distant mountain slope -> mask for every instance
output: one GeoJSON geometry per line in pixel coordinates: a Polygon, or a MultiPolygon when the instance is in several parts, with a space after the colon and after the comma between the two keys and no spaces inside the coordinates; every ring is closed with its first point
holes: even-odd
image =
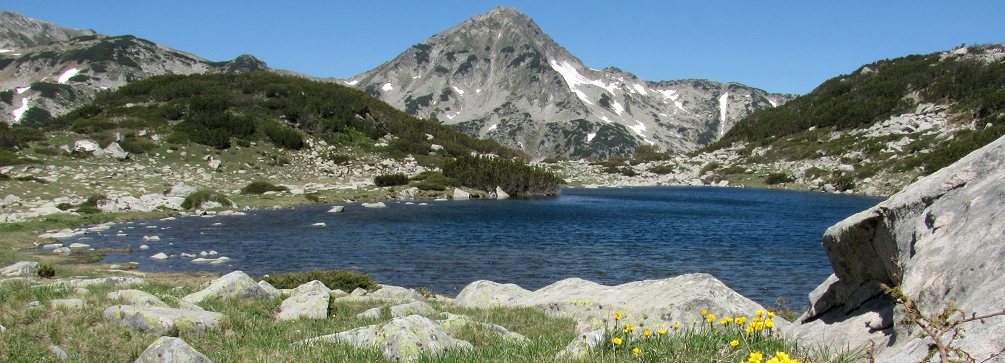
{"type": "Polygon", "coordinates": [[[630,155],[636,145],[651,144],[672,152],[688,152],[716,140],[738,120],[752,112],[784,103],[792,96],[776,94],[734,83],[723,84],[705,80],[650,82],[615,68],[592,70],[551,39],[527,16],[513,8],[498,7],[413,46],[394,59],[372,70],[343,81],[414,115],[443,122],[476,137],[494,140],[508,146],[521,149],[536,157],[561,156],[605,158],[614,155],[630,155]]]}
{"type": "Polygon", "coordinates": [[[109,36],[98,34],[90,30],[74,30],[28,18],[10,11],[4,11],[0,16],[0,83],[0,120],[18,124],[26,118],[31,122],[61,114],[87,103],[101,90],[114,89],[133,81],[161,74],[183,74],[232,71],[239,72],[267,68],[265,63],[249,55],[244,55],[230,62],[213,62],[142,39],[131,36],[109,36]]]}
{"type": "Polygon", "coordinates": [[[755,112],[740,121],[719,140],[695,155],[707,160],[730,160],[709,170],[708,179],[735,180],[746,170],[783,173],[788,177],[774,177],[779,182],[791,181],[830,191],[860,190],[864,187],[879,191],[896,190],[920,176],[931,174],[1005,134],[1005,44],[989,44],[924,55],[914,55],[875,62],[861,67],[853,73],[832,78],[808,94],[798,97],[779,107],[755,112]]]}

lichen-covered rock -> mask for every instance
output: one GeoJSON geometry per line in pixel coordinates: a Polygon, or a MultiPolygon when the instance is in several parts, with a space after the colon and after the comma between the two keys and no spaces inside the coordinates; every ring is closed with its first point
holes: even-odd
{"type": "MultiPolygon", "coordinates": [[[[805,341],[836,347],[867,348],[875,344],[875,359],[884,362],[918,362],[927,355],[930,338],[920,337],[917,326],[901,324],[905,315],[880,288],[881,284],[893,285],[900,279],[901,290],[915,301],[922,312],[931,316],[940,312],[951,303],[968,314],[985,314],[1002,311],[1005,306],[1005,272],[1005,208],[1005,138],[1001,138],[963,158],[956,163],[918,181],[876,206],[846,219],[829,228],[824,235],[823,244],[836,273],[810,294],[810,309],[788,333],[805,341]]],[[[1005,317],[996,317],[962,326],[967,330],[953,344],[980,362],[995,356],[994,361],[1003,361],[999,353],[1005,346],[1005,317]]]]}
{"type": "Polygon", "coordinates": [[[133,363],[211,363],[210,359],[190,346],[183,339],[172,337],[164,336],[159,338],[146,348],[133,363]]]}
{"type": "Polygon", "coordinates": [[[215,280],[206,288],[198,292],[185,296],[182,300],[195,304],[199,304],[206,300],[228,298],[274,298],[271,294],[242,271],[234,271],[215,280]]]}
{"type": "Polygon", "coordinates": [[[73,298],[69,299],[54,299],[50,300],[50,305],[52,309],[57,309],[61,308],[78,310],[84,308],[85,305],[83,300],[78,298],[73,298]]]}
{"type": "Polygon", "coordinates": [[[331,290],[320,281],[316,280],[312,280],[299,286],[293,290],[292,295],[295,295],[314,292],[326,294],[330,294],[331,290]]]}
{"type": "MultiPolygon", "coordinates": [[[[535,307],[552,316],[570,318],[579,321],[579,332],[591,331],[606,326],[615,312],[622,312],[624,323],[642,327],[667,328],[677,324],[685,325],[700,324],[703,320],[700,311],[706,309],[720,316],[749,316],[762,309],[760,305],[730,289],[710,274],[696,273],[659,280],[638,281],[615,286],[607,286],[576,278],[562,280],[530,293],[514,285],[505,285],[484,281],[473,282],[463,289],[456,299],[458,305],[464,307],[487,307],[492,306],[515,307],[535,307]]],[[[783,327],[787,323],[776,319],[776,326],[783,327]]]]}
{"type": "Polygon", "coordinates": [[[392,306],[390,310],[392,317],[402,317],[410,315],[422,315],[435,313],[435,310],[431,306],[421,301],[415,301],[410,303],[392,306]]]}
{"type": "Polygon", "coordinates": [[[27,276],[32,276],[36,274],[39,265],[38,262],[25,261],[21,261],[11,265],[0,269],[0,276],[14,277],[27,276]]]}
{"type": "Polygon", "coordinates": [[[103,314],[105,319],[120,325],[129,327],[145,333],[176,336],[180,333],[195,333],[204,331],[215,326],[224,315],[219,313],[197,310],[188,310],[160,307],[139,307],[128,305],[117,305],[106,308],[103,314]]]}
{"type": "Polygon", "coordinates": [[[109,277],[89,279],[76,279],[60,281],[51,284],[47,284],[47,286],[59,286],[77,288],[84,288],[103,285],[114,288],[122,288],[132,286],[142,286],[147,284],[143,278],[122,277],[112,276],[114,277],[109,277]]]}
{"type": "Polygon", "coordinates": [[[121,290],[108,293],[105,297],[111,300],[122,300],[127,302],[132,305],[142,307],[167,307],[169,306],[156,296],[140,290],[131,289],[129,290],[121,290]]]}
{"type": "Polygon", "coordinates": [[[361,313],[356,315],[357,318],[364,319],[379,319],[381,316],[381,310],[379,307],[375,307],[367,310],[361,313]]]}
{"type": "Polygon", "coordinates": [[[278,297],[282,295],[283,293],[282,291],[276,288],[268,282],[264,280],[258,282],[258,285],[265,291],[270,295],[274,297],[278,297]]]}
{"type": "Polygon", "coordinates": [[[430,319],[417,315],[412,315],[407,317],[395,318],[383,325],[373,325],[306,340],[302,343],[315,344],[322,342],[344,342],[359,348],[375,348],[381,351],[385,358],[394,361],[413,361],[422,356],[437,356],[447,351],[473,349],[472,345],[468,342],[450,337],[440,325],[430,319]]]}
{"type": "Polygon", "coordinates": [[[479,280],[469,284],[459,293],[455,299],[455,303],[459,306],[477,308],[483,308],[507,306],[513,306],[521,298],[530,294],[531,292],[515,284],[502,284],[491,281],[483,280],[479,280]]]}
{"type": "Polygon", "coordinates": [[[298,294],[296,293],[283,301],[276,319],[280,321],[284,321],[298,319],[326,319],[331,296],[327,292],[321,291],[305,291],[298,294]]]}
{"type": "Polygon", "coordinates": [[[442,326],[448,333],[452,335],[458,333],[464,326],[475,325],[487,329],[500,337],[505,341],[522,345],[530,342],[530,340],[521,334],[510,331],[504,327],[499,325],[474,321],[466,316],[453,314],[444,312],[440,314],[446,318],[435,321],[442,326]]]}
{"type": "Polygon", "coordinates": [[[589,352],[592,349],[603,342],[606,337],[606,328],[602,328],[590,332],[584,333],[579,336],[567,345],[563,350],[556,354],[556,360],[580,359],[586,356],[589,352]]]}

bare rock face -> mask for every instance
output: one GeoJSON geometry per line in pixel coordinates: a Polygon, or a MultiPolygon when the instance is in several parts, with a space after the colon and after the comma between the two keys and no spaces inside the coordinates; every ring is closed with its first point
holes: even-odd
{"type": "Polygon", "coordinates": [[[38,262],[25,261],[21,261],[11,265],[0,269],[0,276],[14,277],[18,277],[29,276],[35,275],[39,265],[38,262]]]}
{"type": "MultiPolygon", "coordinates": [[[[707,310],[719,316],[751,316],[763,307],[740,295],[709,274],[696,273],[660,280],[637,281],[616,286],[606,286],[576,278],[562,280],[533,292],[528,291],[511,284],[503,285],[486,281],[477,281],[465,286],[454,302],[461,307],[535,307],[550,315],[572,318],[578,321],[580,332],[591,331],[609,325],[615,312],[620,312],[623,316],[621,323],[654,329],[671,327],[678,323],[683,326],[698,324],[702,321],[701,310],[707,310]]],[[[779,321],[779,328],[786,323],[779,321]]]]}
{"type": "Polygon", "coordinates": [[[653,143],[666,151],[687,152],[717,139],[737,121],[755,110],[769,108],[787,101],[792,96],[769,93],[740,84],[695,80],[651,82],[616,68],[591,69],[548,36],[532,19],[514,8],[500,6],[485,14],[477,16],[411,47],[392,60],[372,70],[343,81],[413,115],[442,122],[475,137],[496,141],[535,156],[605,157],[631,154],[636,145],[653,143]]]}
{"type": "MultiPolygon", "coordinates": [[[[919,328],[911,324],[901,324],[906,316],[880,288],[881,284],[893,286],[899,282],[903,292],[914,301],[925,315],[934,316],[950,304],[968,313],[985,314],[1002,311],[1005,306],[1005,210],[1001,207],[1005,201],[1005,137],[974,152],[955,163],[911,185],[877,206],[852,216],[829,228],[825,234],[823,243],[836,273],[810,295],[810,309],[790,332],[800,338],[834,346],[867,347],[875,342],[877,362],[917,362],[926,356],[930,338],[919,338],[919,328]]],[[[955,344],[979,361],[995,356],[994,361],[1003,361],[997,354],[1005,347],[1005,316],[964,325],[965,333],[955,344]]]]}

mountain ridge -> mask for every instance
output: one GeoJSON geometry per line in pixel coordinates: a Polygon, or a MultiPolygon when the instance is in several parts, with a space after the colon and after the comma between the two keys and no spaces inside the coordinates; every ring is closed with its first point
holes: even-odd
{"type": "Polygon", "coordinates": [[[613,66],[598,70],[590,68],[547,35],[531,18],[511,7],[498,7],[487,13],[476,16],[410,47],[395,58],[369,71],[343,81],[416,116],[437,120],[477,137],[490,139],[524,151],[536,157],[558,156],[606,158],[617,155],[630,155],[636,145],[651,144],[675,153],[692,151],[717,139],[739,119],[753,111],[784,103],[791,95],[772,94],[737,83],[721,83],[705,80],[647,81],[613,66]]]}

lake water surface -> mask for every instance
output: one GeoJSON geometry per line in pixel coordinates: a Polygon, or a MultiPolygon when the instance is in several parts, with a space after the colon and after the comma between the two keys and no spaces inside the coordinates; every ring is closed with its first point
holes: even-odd
{"type": "Polygon", "coordinates": [[[821,246],[824,229],[848,216],[877,204],[881,198],[777,190],[699,187],[638,187],[634,188],[566,189],[558,198],[494,200],[387,202],[387,209],[364,208],[358,203],[346,204],[344,213],[326,213],[331,205],[312,205],[282,210],[249,211],[247,216],[185,217],[172,221],[142,220],[117,225],[106,231],[79,236],[95,248],[133,246],[134,253],[107,253],[103,263],[138,261],[142,271],[170,272],[203,270],[224,273],[239,269],[255,277],[270,273],[328,269],[347,269],[370,274],[377,282],[414,288],[421,287],[452,297],[470,282],[481,279],[517,284],[532,291],[566,277],[576,277],[611,285],[646,279],[659,279],[695,272],[710,273],[743,295],[765,305],[773,305],[779,296],[795,307],[806,305],[806,295],[833,271],[821,246]],[[214,250],[232,259],[224,265],[195,264],[177,256],[162,261],[148,258],[158,252],[174,255],[214,250]],[[159,242],[142,241],[144,235],[161,237],[159,242]],[[140,244],[149,244],[150,250],[138,251],[140,244]],[[325,222],[325,227],[312,227],[312,223],[325,222]]]}

